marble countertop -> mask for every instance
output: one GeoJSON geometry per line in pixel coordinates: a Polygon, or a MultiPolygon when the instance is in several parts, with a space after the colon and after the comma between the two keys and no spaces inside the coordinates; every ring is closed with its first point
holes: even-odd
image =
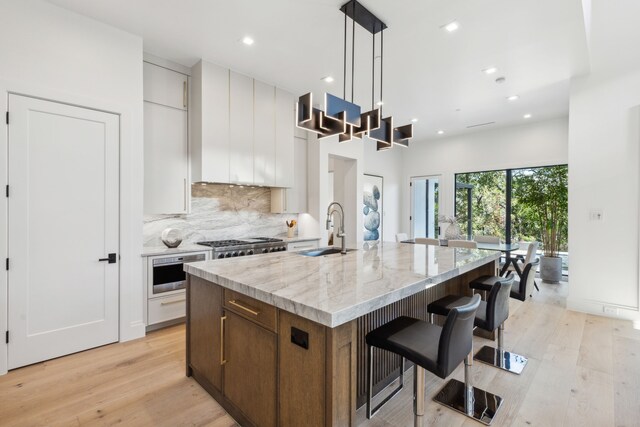
{"type": "Polygon", "coordinates": [[[345,255],[337,254],[319,257],[307,257],[294,252],[281,252],[256,256],[196,262],[185,265],[185,272],[330,327],[336,327],[373,311],[499,258],[501,252],[471,249],[453,248],[386,242],[371,248],[354,250],[345,255]]]}

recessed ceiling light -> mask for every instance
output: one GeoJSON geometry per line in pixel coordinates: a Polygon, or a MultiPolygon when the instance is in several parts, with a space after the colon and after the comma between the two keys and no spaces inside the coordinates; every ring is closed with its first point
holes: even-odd
{"type": "Polygon", "coordinates": [[[457,21],[453,21],[448,24],[444,25],[443,28],[445,29],[449,32],[454,32],[459,29],[459,24],[457,21]]]}
{"type": "Polygon", "coordinates": [[[334,80],[335,79],[331,76],[327,76],[321,79],[323,80],[323,81],[327,83],[332,83],[334,80]]]}
{"type": "Polygon", "coordinates": [[[526,114],[522,117],[525,119],[529,119],[533,116],[530,114],[526,114]]]}
{"type": "Polygon", "coordinates": [[[482,71],[486,74],[495,74],[493,73],[497,72],[497,68],[495,67],[490,67],[483,70],[482,71]]]}
{"type": "Polygon", "coordinates": [[[419,119],[417,118],[413,118],[412,117],[411,122],[415,123],[418,122],[419,119]]]}
{"type": "Polygon", "coordinates": [[[515,101],[519,99],[519,95],[512,95],[507,98],[508,101],[515,101]]]}
{"type": "Polygon", "coordinates": [[[443,135],[445,133],[444,130],[438,130],[437,133],[439,135],[443,135]]]}
{"type": "Polygon", "coordinates": [[[384,105],[384,102],[383,101],[379,101],[375,104],[378,106],[380,106],[384,105]]]}
{"type": "Polygon", "coordinates": [[[254,41],[251,37],[245,36],[242,40],[242,41],[245,45],[249,45],[249,46],[253,44],[254,42],[254,41]]]}

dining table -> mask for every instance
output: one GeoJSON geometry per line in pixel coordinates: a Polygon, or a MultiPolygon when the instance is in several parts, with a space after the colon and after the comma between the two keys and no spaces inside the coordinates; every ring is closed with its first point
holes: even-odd
{"type": "MultiPolygon", "coordinates": [[[[522,275],[522,271],[517,261],[520,256],[511,257],[512,252],[519,250],[519,243],[495,243],[477,242],[477,249],[489,250],[502,252],[504,255],[505,262],[501,268],[499,275],[502,276],[508,271],[509,265],[513,265],[515,271],[520,279],[522,275]]],[[[402,240],[401,243],[416,244],[415,239],[408,239],[406,240],[402,240]]],[[[440,239],[440,246],[448,246],[448,240],[444,239],[440,239]]]]}

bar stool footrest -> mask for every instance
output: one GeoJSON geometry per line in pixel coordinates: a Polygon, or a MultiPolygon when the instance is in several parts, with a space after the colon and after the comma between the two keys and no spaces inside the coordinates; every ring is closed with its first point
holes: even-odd
{"type": "Polygon", "coordinates": [[[377,405],[371,409],[371,412],[366,414],[367,415],[367,419],[371,419],[384,405],[398,394],[403,388],[403,384],[402,377],[399,377],[399,380],[400,384],[387,396],[377,405]]]}
{"type": "Polygon", "coordinates": [[[475,420],[486,425],[490,425],[503,402],[503,398],[473,386],[473,402],[469,405],[470,411],[466,410],[467,406],[465,400],[465,383],[452,379],[437,393],[433,400],[475,420]]]}
{"type": "Polygon", "coordinates": [[[520,375],[527,364],[528,360],[526,357],[510,352],[502,350],[502,351],[489,346],[484,346],[474,355],[474,360],[499,368],[512,373],[520,375]]]}

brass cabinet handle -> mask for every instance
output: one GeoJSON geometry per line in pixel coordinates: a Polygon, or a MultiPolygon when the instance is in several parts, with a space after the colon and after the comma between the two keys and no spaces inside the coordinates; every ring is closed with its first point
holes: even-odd
{"type": "Polygon", "coordinates": [[[188,209],[187,207],[188,191],[187,180],[185,177],[183,181],[184,183],[184,191],[183,202],[184,210],[186,213],[188,209]]]}
{"type": "Polygon", "coordinates": [[[243,310],[253,315],[257,316],[261,313],[260,312],[253,309],[247,307],[238,303],[234,300],[229,300],[229,304],[230,304],[243,310]]]}
{"type": "Polygon", "coordinates": [[[186,301],[186,299],[178,299],[180,300],[166,301],[161,302],[161,304],[162,306],[167,305],[179,303],[186,301]]]}
{"type": "Polygon", "coordinates": [[[223,365],[227,362],[224,357],[224,325],[227,317],[225,316],[221,316],[220,321],[220,364],[223,365]]]}
{"type": "Polygon", "coordinates": [[[183,81],[183,107],[187,107],[187,80],[183,81]]]}

